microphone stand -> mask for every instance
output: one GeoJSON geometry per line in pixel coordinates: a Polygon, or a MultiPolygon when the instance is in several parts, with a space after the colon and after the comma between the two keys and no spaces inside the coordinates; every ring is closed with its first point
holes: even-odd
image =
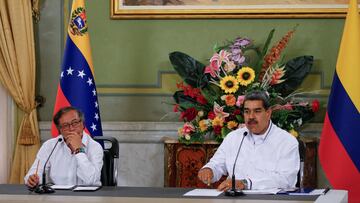
{"type": "Polygon", "coordinates": [[[61,139],[60,137],[54,146],[49,156],[44,165],[42,177],[42,184],[37,185],[35,189],[34,190],[35,193],[43,194],[46,193],[54,193],[55,191],[55,190],[46,184],[46,171],[45,173],[46,166],[50,158],[56,147],[58,143],[62,141],[62,137],[61,139]]]}
{"type": "Polygon", "coordinates": [[[238,157],[243,141],[246,136],[247,136],[248,132],[245,131],[243,134],[243,138],[242,139],[239,147],[238,150],[234,164],[233,168],[232,179],[232,188],[226,191],[225,192],[225,196],[230,196],[234,197],[237,196],[241,196],[245,194],[241,191],[243,190],[236,189],[235,171],[235,167],[238,157]]]}

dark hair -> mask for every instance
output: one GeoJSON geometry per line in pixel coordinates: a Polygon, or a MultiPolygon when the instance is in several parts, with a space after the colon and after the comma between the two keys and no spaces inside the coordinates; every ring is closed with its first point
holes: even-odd
{"type": "Polygon", "coordinates": [[[266,110],[270,108],[270,103],[268,94],[264,91],[256,90],[249,92],[245,95],[244,101],[244,105],[246,101],[250,101],[259,100],[263,101],[263,106],[266,110]]]}
{"type": "Polygon", "coordinates": [[[53,120],[53,121],[56,126],[58,130],[60,130],[59,121],[59,120],[62,116],[64,114],[70,111],[76,111],[78,115],[82,122],[83,121],[84,123],[85,119],[84,121],[84,115],[80,110],[76,108],[71,106],[66,106],[68,107],[64,107],[58,110],[58,112],[54,115],[53,120]]]}

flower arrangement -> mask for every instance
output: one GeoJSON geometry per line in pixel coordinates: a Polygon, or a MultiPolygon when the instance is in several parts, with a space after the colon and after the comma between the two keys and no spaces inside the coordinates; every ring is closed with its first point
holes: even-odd
{"type": "Polygon", "coordinates": [[[312,118],[319,107],[319,101],[315,100],[310,103],[295,97],[299,93],[295,91],[310,71],[313,63],[313,56],[302,56],[283,62],[283,52],[295,32],[295,28],[281,38],[272,48],[268,49],[275,30],[271,30],[262,48],[255,46],[253,41],[248,38],[239,37],[232,41],[228,41],[224,46],[214,48],[214,53],[207,66],[181,52],[170,53],[169,59],[177,72],[184,80],[176,85],[178,89],[173,96],[176,103],[174,107],[174,112],[180,112],[180,118],[185,124],[178,130],[179,140],[183,143],[203,142],[207,135],[220,143],[229,132],[243,126],[244,121],[242,113],[242,107],[245,94],[253,90],[262,90],[268,92],[273,111],[271,120],[277,125],[297,137],[297,129],[312,118]]]}

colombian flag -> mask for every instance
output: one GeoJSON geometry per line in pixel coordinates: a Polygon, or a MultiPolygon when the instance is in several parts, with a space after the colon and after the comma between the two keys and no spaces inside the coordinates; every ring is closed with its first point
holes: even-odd
{"type": "Polygon", "coordinates": [[[334,189],[344,189],[349,191],[349,202],[360,202],[360,113],[360,43],[360,16],[359,14],[357,0],[350,0],[349,6],[340,47],[334,76],[325,119],[319,147],[319,158],[326,175],[334,189]]]}
{"type": "MultiPolygon", "coordinates": [[[[70,18],[68,27],[68,31],[61,70],[56,100],[54,110],[54,114],[61,108],[67,106],[73,106],[79,109],[84,113],[85,119],[85,131],[93,136],[102,136],[102,130],[99,107],[97,96],[97,92],[94,79],[94,71],[91,54],[90,44],[84,0],[73,0],[70,18]]],[[[57,136],[58,132],[53,122],[52,125],[52,135],[57,136]]]]}

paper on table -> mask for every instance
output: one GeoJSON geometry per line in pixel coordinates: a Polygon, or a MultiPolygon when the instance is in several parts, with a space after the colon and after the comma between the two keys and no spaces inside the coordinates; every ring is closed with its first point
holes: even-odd
{"type": "Polygon", "coordinates": [[[77,187],[72,190],[74,191],[95,191],[101,187],[99,186],[77,186],[77,187]]]}
{"type": "Polygon", "coordinates": [[[183,196],[217,196],[221,194],[222,192],[223,191],[219,191],[215,189],[196,189],[192,190],[184,194],[183,196]]]}
{"type": "Polygon", "coordinates": [[[308,196],[315,195],[320,195],[324,194],[325,190],[326,189],[316,189],[306,192],[300,192],[302,191],[298,192],[293,192],[287,194],[291,195],[310,195],[308,196]]]}
{"type": "Polygon", "coordinates": [[[246,194],[276,194],[281,191],[281,189],[273,188],[274,189],[270,189],[254,190],[243,190],[243,193],[246,194]]]}
{"type": "Polygon", "coordinates": [[[52,185],[51,188],[57,190],[70,190],[74,188],[76,186],[74,185],[52,185]]]}

